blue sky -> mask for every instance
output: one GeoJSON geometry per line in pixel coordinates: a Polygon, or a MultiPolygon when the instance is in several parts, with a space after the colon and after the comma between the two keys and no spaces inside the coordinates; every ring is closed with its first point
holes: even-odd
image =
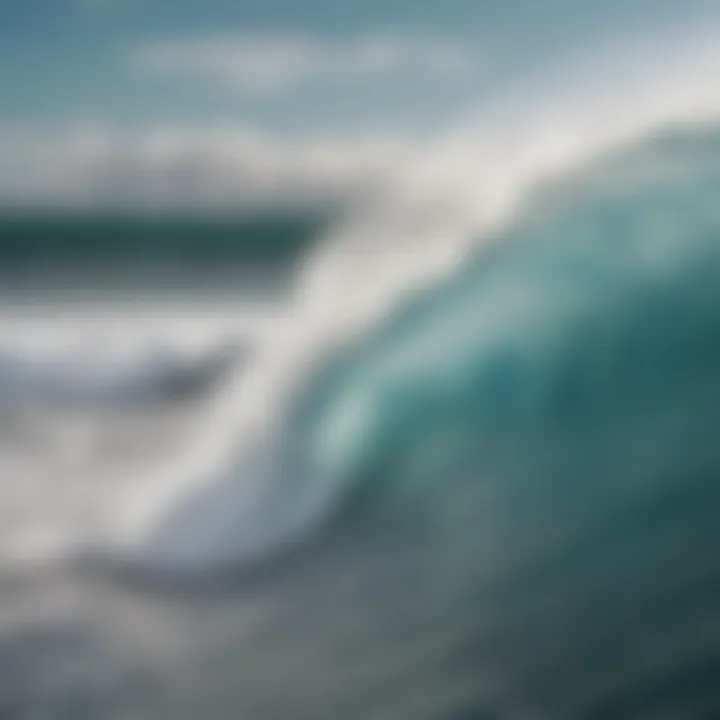
{"type": "Polygon", "coordinates": [[[430,78],[409,71],[385,82],[347,81],[339,76],[288,88],[281,94],[244,93],[217,86],[206,77],[203,82],[179,74],[155,78],[133,62],[133,54],[156,43],[182,42],[275,37],[298,37],[313,43],[342,43],[379,35],[459,42],[481,54],[474,35],[463,29],[468,16],[473,16],[472,4],[458,3],[456,11],[439,11],[440,5],[420,2],[346,2],[278,0],[251,3],[214,0],[203,2],[151,0],[1,0],[0,5],[0,119],[43,123],[93,117],[127,123],[179,121],[251,120],[278,127],[405,121],[420,110],[439,117],[438,106],[460,102],[477,80],[477,74],[467,73],[461,78],[430,78]]]}
{"type": "MultiPolygon", "coordinates": [[[[719,13],[716,0],[337,0],[0,0],[0,142],[1,164],[23,170],[28,161],[11,152],[18,129],[48,133],[93,128],[83,148],[98,146],[98,126],[116,134],[197,131],[210,128],[236,128],[242,137],[265,132],[277,139],[297,135],[324,137],[437,132],[507,87],[533,88],[536,77],[570,67],[594,48],[704,21],[719,13]]],[[[0,192],[14,181],[0,176],[0,192]]]]}
{"type": "Polygon", "coordinates": [[[0,0],[0,122],[22,121],[42,124],[92,118],[126,123],[231,121],[248,120],[279,128],[346,126],[364,124],[434,124],[460,112],[507,75],[529,73],[539,65],[571,59],[575,43],[599,42],[602,37],[663,23],[686,23],[707,10],[711,3],[694,0],[494,0],[255,0],[0,0]],[[308,43],[340,45],[377,37],[454,44],[467,58],[463,72],[432,73],[408,66],[395,72],[367,77],[331,72],[284,88],[283,93],[249,93],[185,72],[151,74],[132,58],[154,44],[235,39],[239,43],[252,38],[300,38],[308,43]]]}

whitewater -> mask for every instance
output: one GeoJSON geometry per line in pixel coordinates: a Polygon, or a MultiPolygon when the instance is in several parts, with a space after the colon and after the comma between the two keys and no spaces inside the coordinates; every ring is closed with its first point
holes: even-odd
{"type": "Polygon", "coordinates": [[[529,94],[512,92],[441,138],[418,147],[418,161],[329,230],[298,267],[289,297],[261,303],[235,298],[205,308],[67,309],[53,318],[7,303],[0,328],[0,396],[2,400],[0,588],[0,707],[10,717],[89,718],[508,718],[711,718],[720,712],[718,685],[718,497],[720,385],[720,96],[711,31],[705,27],[660,57],[643,48],[596,69],[596,58],[529,94]]]}

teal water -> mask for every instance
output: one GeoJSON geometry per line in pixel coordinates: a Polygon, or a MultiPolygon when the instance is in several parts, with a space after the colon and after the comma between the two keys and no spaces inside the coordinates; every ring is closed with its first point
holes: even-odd
{"type": "Polygon", "coordinates": [[[310,251],[330,220],[325,215],[292,212],[221,214],[151,212],[137,213],[99,211],[19,210],[0,212],[0,296],[6,305],[25,304],[50,307],[78,297],[88,304],[110,298],[131,303],[159,297],[182,303],[251,295],[277,297],[287,293],[296,267],[310,251]]]}
{"type": "Polygon", "coordinates": [[[128,265],[170,263],[199,267],[227,264],[287,264],[308,248],[326,223],[325,219],[309,214],[276,213],[258,214],[138,213],[84,211],[18,210],[0,213],[0,271],[79,265],[128,265]]]}

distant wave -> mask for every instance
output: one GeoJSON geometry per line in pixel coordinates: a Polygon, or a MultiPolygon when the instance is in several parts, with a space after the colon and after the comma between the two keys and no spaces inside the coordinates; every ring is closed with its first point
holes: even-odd
{"type": "Polygon", "coordinates": [[[187,357],[172,348],[159,347],[141,357],[122,360],[116,359],[100,363],[96,357],[79,357],[75,354],[62,356],[33,354],[28,350],[0,353],[0,412],[21,406],[109,410],[135,407],[142,405],[183,401],[209,394],[229,373],[236,371],[246,350],[235,343],[228,343],[207,351],[200,357],[187,357]]]}
{"type": "Polygon", "coordinates": [[[0,214],[0,272],[43,269],[68,271],[76,267],[102,269],[159,263],[161,267],[173,263],[184,267],[197,268],[226,264],[290,262],[309,245],[326,221],[323,217],[309,214],[243,215],[207,216],[200,214],[135,213],[97,210],[90,212],[30,208],[25,210],[8,208],[0,214]]]}

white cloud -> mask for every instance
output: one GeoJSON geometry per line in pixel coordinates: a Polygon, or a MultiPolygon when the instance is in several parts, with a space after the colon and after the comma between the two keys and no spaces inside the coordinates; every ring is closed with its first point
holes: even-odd
{"type": "Polygon", "coordinates": [[[231,128],[196,130],[161,128],[133,134],[102,126],[85,125],[63,130],[49,131],[0,129],[0,205],[60,204],[74,206],[160,206],[231,207],[275,203],[326,205],[350,202],[384,187],[414,155],[410,140],[392,136],[280,138],[249,128],[231,128]]]}
{"type": "Polygon", "coordinates": [[[411,74],[433,75],[445,77],[471,71],[479,66],[478,55],[463,44],[448,40],[429,38],[411,38],[392,36],[370,36],[346,42],[325,42],[301,36],[270,36],[262,37],[249,35],[222,38],[190,39],[151,43],[135,49],[130,58],[132,66],[155,77],[181,76],[210,81],[245,92],[266,93],[281,91],[317,78],[378,78],[411,74]]]}

